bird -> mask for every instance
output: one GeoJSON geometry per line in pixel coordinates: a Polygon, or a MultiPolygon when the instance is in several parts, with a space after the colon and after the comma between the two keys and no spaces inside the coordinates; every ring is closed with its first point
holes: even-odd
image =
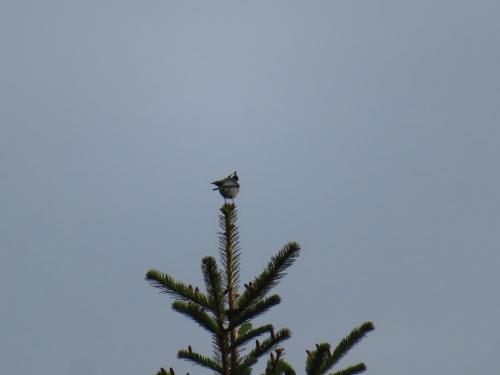
{"type": "Polygon", "coordinates": [[[217,186],[211,190],[218,190],[224,199],[226,204],[226,199],[231,199],[234,206],[234,198],[238,195],[240,186],[238,182],[239,178],[236,171],[223,179],[210,183],[217,186]]]}

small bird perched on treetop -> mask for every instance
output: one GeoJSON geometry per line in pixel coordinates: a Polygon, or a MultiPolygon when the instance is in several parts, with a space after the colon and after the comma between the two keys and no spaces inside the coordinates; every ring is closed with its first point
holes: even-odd
{"type": "Polygon", "coordinates": [[[221,180],[215,181],[211,183],[218,186],[212,190],[219,190],[219,193],[223,196],[226,204],[226,199],[231,199],[234,205],[234,199],[237,195],[239,191],[240,186],[238,183],[239,178],[238,177],[236,171],[225,178],[221,180]]]}

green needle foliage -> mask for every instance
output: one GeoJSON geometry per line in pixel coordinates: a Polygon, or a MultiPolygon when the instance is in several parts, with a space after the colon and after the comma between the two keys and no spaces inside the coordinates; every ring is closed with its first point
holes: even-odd
{"type": "MultiPolygon", "coordinates": [[[[253,367],[262,356],[269,356],[264,375],[296,375],[295,370],[283,359],[284,349],[278,346],[291,337],[291,331],[287,328],[275,330],[273,324],[267,324],[254,328],[251,321],[280,303],[281,299],[277,294],[267,295],[285,275],[288,268],[293,264],[300,254],[300,245],[294,241],[284,245],[258,276],[244,285],[241,295],[239,290],[240,252],[238,228],[236,224],[237,212],[234,204],[225,204],[220,208],[219,223],[219,247],[220,267],[215,258],[208,256],[202,259],[201,267],[205,285],[205,293],[197,287],[178,281],[168,274],[153,269],[146,272],[146,278],[154,288],[175,298],[171,308],[196,322],[210,334],[212,339],[213,354],[209,356],[194,352],[191,346],[177,352],[178,357],[222,375],[250,375],[253,367]]],[[[314,350],[307,350],[306,367],[306,375],[349,375],[361,373],[366,370],[366,365],[360,363],[335,372],[328,372],[375,326],[370,322],[365,322],[343,338],[333,351],[328,343],[317,344],[314,350]]],[[[161,368],[156,375],[175,375],[174,370],[161,368]]]]}

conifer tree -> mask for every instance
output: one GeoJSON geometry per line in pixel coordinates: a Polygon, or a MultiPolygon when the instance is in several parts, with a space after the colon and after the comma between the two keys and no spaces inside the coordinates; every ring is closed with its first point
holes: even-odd
{"type": "MultiPolygon", "coordinates": [[[[283,358],[284,350],[279,344],[291,337],[291,331],[287,328],[276,329],[270,324],[254,327],[252,320],[281,302],[279,295],[269,293],[285,275],[288,268],[295,262],[300,252],[300,245],[295,242],[286,243],[271,259],[262,272],[251,281],[244,283],[244,288],[240,291],[239,269],[240,251],[236,209],[234,204],[225,204],[220,208],[219,223],[220,228],[219,239],[219,265],[213,256],[203,257],[201,267],[205,285],[205,291],[177,280],[168,274],[152,269],[147,272],[146,278],[153,286],[174,297],[173,309],[193,320],[211,335],[213,351],[212,355],[200,354],[191,347],[179,350],[177,356],[221,375],[250,375],[253,366],[264,356],[268,357],[264,375],[296,375],[295,370],[283,358]]],[[[332,351],[329,343],[321,343],[311,350],[306,350],[307,355],[305,368],[307,375],[349,375],[361,373],[367,369],[363,362],[334,372],[330,371],[346,353],[375,327],[371,322],[365,322],[345,336],[332,351]]],[[[175,375],[174,370],[161,368],[156,375],[175,375]]]]}

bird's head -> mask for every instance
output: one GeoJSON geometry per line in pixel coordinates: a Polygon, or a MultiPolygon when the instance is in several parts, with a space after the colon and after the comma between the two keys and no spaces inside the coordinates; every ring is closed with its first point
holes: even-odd
{"type": "Polygon", "coordinates": [[[232,175],[232,179],[236,181],[240,180],[239,179],[238,175],[237,177],[237,172],[235,171],[232,175]]]}

